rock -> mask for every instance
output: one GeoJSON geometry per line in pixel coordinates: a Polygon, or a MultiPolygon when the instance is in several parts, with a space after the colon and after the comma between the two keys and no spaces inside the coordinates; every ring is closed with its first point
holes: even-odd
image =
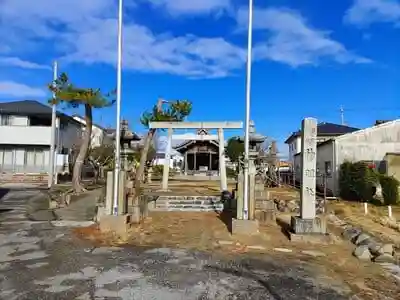
{"type": "Polygon", "coordinates": [[[292,212],[299,208],[299,206],[297,202],[295,201],[297,200],[292,200],[287,203],[287,207],[290,212],[292,212]]]}
{"type": "Polygon", "coordinates": [[[274,248],[273,250],[275,251],[289,253],[293,251],[291,249],[283,248],[274,248]]]}
{"type": "Polygon", "coordinates": [[[353,251],[353,255],[359,259],[362,260],[371,260],[371,254],[368,248],[368,246],[362,245],[364,246],[359,246],[353,251]]]}
{"type": "Polygon", "coordinates": [[[374,262],[379,263],[395,263],[395,259],[392,255],[385,253],[383,254],[382,254],[374,258],[374,262]]]}
{"type": "Polygon", "coordinates": [[[357,237],[353,239],[355,245],[357,245],[357,246],[361,244],[361,242],[362,242],[371,238],[368,234],[364,233],[362,233],[357,236],[357,237]]]}
{"type": "Polygon", "coordinates": [[[375,242],[370,243],[368,246],[369,250],[374,256],[378,256],[384,253],[382,248],[382,244],[379,243],[374,241],[375,242]]]}
{"type": "Polygon", "coordinates": [[[265,250],[265,247],[264,247],[260,245],[255,245],[251,246],[247,246],[248,249],[255,250],[265,250]]]}
{"type": "Polygon", "coordinates": [[[381,225],[386,226],[387,226],[388,222],[389,222],[389,218],[386,216],[385,217],[381,217],[379,221],[381,225]]]}
{"type": "Polygon", "coordinates": [[[385,254],[393,255],[394,249],[392,244],[384,244],[382,247],[381,251],[385,254]]]}
{"type": "Polygon", "coordinates": [[[309,255],[315,257],[319,257],[326,256],[326,254],[322,252],[314,250],[303,250],[305,251],[300,251],[304,254],[309,255]]]}
{"type": "Polygon", "coordinates": [[[220,245],[232,245],[233,243],[233,241],[219,240],[217,243],[220,245]]]}
{"type": "Polygon", "coordinates": [[[350,228],[346,228],[342,234],[342,235],[346,240],[350,240],[350,241],[357,237],[357,236],[361,234],[361,230],[357,228],[353,227],[348,227],[350,228]]]}

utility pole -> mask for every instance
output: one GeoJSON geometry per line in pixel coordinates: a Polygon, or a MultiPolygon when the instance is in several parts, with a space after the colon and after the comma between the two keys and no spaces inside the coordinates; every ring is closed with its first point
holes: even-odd
{"type": "MultiPolygon", "coordinates": [[[[48,188],[51,188],[54,182],[54,173],[56,172],[55,167],[55,153],[56,131],[56,106],[55,101],[56,95],[54,91],[53,93],[53,101],[52,108],[51,129],[50,145],[49,162],[49,167],[48,184],[48,188]]],[[[55,60],[53,67],[53,85],[57,79],[57,63],[55,60]]]]}
{"type": "Polygon", "coordinates": [[[344,118],[344,110],[342,105],[341,104],[340,109],[341,121],[341,125],[345,125],[344,118]]]}

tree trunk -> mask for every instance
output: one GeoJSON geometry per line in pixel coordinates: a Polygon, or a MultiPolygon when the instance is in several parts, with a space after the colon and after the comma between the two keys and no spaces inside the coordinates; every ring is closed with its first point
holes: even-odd
{"type": "Polygon", "coordinates": [[[82,141],[74,166],[72,180],[73,189],[75,193],[80,193],[84,190],[81,182],[82,172],[83,165],[88,153],[89,145],[91,140],[92,126],[92,110],[91,105],[85,104],[85,117],[86,127],[83,133],[82,141]]]}
{"type": "Polygon", "coordinates": [[[152,140],[156,131],[156,129],[150,129],[146,137],[144,146],[141,152],[141,154],[139,166],[136,173],[135,182],[135,196],[139,195],[140,191],[140,186],[143,176],[146,165],[147,157],[148,152],[150,148],[152,140]]]}
{"type": "MultiPolygon", "coordinates": [[[[156,132],[156,129],[150,129],[146,137],[144,148],[142,150],[140,159],[140,163],[136,173],[135,180],[135,193],[134,197],[137,197],[140,193],[140,186],[144,173],[144,172],[146,165],[147,158],[151,143],[156,132]]],[[[157,110],[161,112],[163,101],[162,99],[158,99],[157,104],[157,110]]]]}

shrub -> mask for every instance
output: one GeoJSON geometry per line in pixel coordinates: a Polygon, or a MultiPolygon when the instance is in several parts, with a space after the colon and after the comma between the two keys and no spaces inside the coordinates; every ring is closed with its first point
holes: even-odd
{"type": "MultiPolygon", "coordinates": [[[[154,176],[158,177],[162,177],[163,175],[163,170],[164,166],[162,165],[156,165],[152,167],[152,171],[154,176]]],[[[175,172],[171,167],[169,170],[169,177],[173,176],[175,173],[175,172]]]]}
{"type": "Polygon", "coordinates": [[[380,175],[379,180],[380,183],[382,188],[382,194],[384,201],[385,205],[392,205],[399,204],[399,188],[400,182],[395,178],[391,176],[384,175],[380,175]]]}
{"type": "Polygon", "coordinates": [[[237,174],[235,170],[232,168],[227,167],[226,170],[226,174],[228,178],[236,178],[237,174]]]}
{"type": "Polygon", "coordinates": [[[379,180],[379,174],[365,162],[357,162],[353,163],[349,162],[344,162],[340,167],[339,176],[339,180],[340,196],[347,200],[364,201],[368,201],[372,200],[376,190],[376,186],[379,180]]]}

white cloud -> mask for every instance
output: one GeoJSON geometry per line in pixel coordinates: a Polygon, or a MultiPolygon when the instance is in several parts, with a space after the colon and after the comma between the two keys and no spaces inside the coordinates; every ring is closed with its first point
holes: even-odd
{"type": "Polygon", "coordinates": [[[230,0],[177,0],[144,0],[149,2],[153,5],[167,10],[170,14],[175,15],[188,15],[203,14],[207,14],[211,12],[217,12],[229,9],[231,5],[230,0]]]}
{"type": "MultiPolygon", "coordinates": [[[[318,65],[322,59],[329,59],[339,64],[354,63],[367,63],[371,62],[369,59],[358,56],[349,51],[339,42],[331,38],[329,32],[319,30],[312,28],[300,14],[294,11],[290,10],[270,8],[271,9],[254,9],[254,14],[253,29],[263,30],[267,33],[264,42],[254,45],[254,53],[255,59],[268,59],[287,64],[294,67],[305,65],[318,65]]],[[[237,16],[238,25],[241,30],[247,27],[248,13],[248,9],[239,9],[237,16]]]]}
{"type": "Polygon", "coordinates": [[[15,57],[0,57],[0,65],[15,67],[26,69],[36,69],[51,70],[50,66],[43,65],[28,61],[15,57]]]}
{"type": "MultiPolygon", "coordinates": [[[[115,2],[106,0],[73,0],[69,1],[61,0],[35,0],[35,6],[28,10],[22,9],[27,2],[23,0],[3,0],[0,16],[6,26],[0,27],[0,37],[5,37],[4,43],[16,51],[23,49],[36,49],[41,46],[40,42],[54,45],[64,59],[70,62],[92,64],[97,63],[116,64],[117,23],[116,19],[117,13],[115,2]],[[9,32],[15,33],[10,37],[9,32]]],[[[175,36],[168,33],[155,34],[150,29],[134,23],[125,17],[124,26],[124,65],[126,69],[148,72],[160,72],[193,77],[221,77],[226,76],[243,66],[245,53],[241,47],[236,46],[222,38],[216,37],[198,37],[193,35],[175,36]]],[[[169,7],[183,11],[190,8],[183,2],[166,3],[169,7]]],[[[202,4],[197,4],[193,6],[198,10],[212,9],[209,0],[202,4]]]]}
{"type": "Polygon", "coordinates": [[[372,24],[370,23],[383,22],[395,23],[397,24],[400,20],[400,2],[393,0],[354,0],[353,4],[347,12],[346,12],[344,20],[348,23],[362,26],[372,24]]]}
{"type": "MultiPolygon", "coordinates": [[[[124,27],[124,39],[123,56],[124,68],[149,72],[162,72],[179,75],[185,75],[193,77],[221,77],[226,76],[232,71],[242,67],[245,59],[244,52],[241,48],[233,45],[221,38],[203,38],[190,35],[176,37],[169,35],[155,35],[145,27],[133,24],[129,24],[124,27]]],[[[75,32],[65,37],[70,47],[69,54],[64,58],[70,61],[83,62],[89,64],[100,62],[115,64],[116,60],[116,39],[117,25],[114,19],[100,21],[92,26],[91,30],[84,32],[75,32]]]]}
{"type": "Polygon", "coordinates": [[[27,85],[24,84],[11,81],[0,81],[0,96],[15,97],[17,98],[22,97],[43,97],[47,94],[45,90],[40,88],[35,87],[31,87],[27,85]]]}

